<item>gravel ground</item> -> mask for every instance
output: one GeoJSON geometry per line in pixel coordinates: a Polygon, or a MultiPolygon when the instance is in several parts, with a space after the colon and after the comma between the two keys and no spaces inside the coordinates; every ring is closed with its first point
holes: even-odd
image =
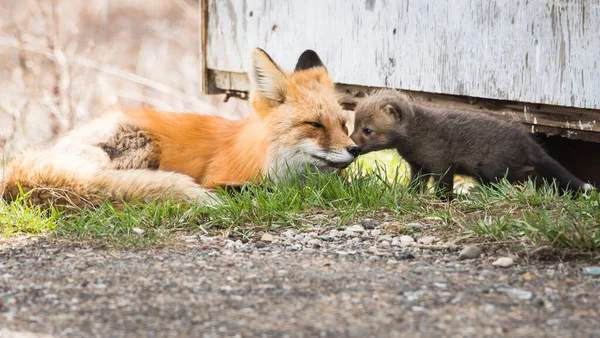
{"type": "MultiPolygon", "coordinates": [[[[367,230],[357,224],[346,231],[331,230],[298,234],[292,231],[246,243],[236,242],[218,237],[188,236],[163,250],[123,251],[92,249],[90,245],[40,239],[23,239],[6,241],[0,244],[0,337],[270,337],[318,337],[461,336],[470,337],[493,336],[529,336],[600,337],[600,277],[585,273],[582,263],[527,263],[518,259],[504,268],[492,265],[499,257],[492,252],[484,252],[479,258],[460,260],[458,250],[433,251],[415,247],[410,238],[383,236],[378,228],[367,230]]],[[[436,242],[435,237],[417,239],[428,244],[436,242]]]]}

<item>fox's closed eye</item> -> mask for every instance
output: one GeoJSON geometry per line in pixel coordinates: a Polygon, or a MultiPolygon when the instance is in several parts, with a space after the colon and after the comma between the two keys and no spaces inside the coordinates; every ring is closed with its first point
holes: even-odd
{"type": "Polygon", "coordinates": [[[306,124],[310,125],[316,128],[323,128],[323,127],[320,123],[314,122],[306,122],[306,124]]]}
{"type": "Polygon", "coordinates": [[[373,132],[373,130],[369,128],[364,128],[363,131],[363,133],[367,136],[371,135],[373,132]]]}

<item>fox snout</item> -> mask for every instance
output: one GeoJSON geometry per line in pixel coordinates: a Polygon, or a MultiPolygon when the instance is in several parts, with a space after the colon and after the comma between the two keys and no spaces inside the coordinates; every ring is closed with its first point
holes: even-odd
{"type": "Polygon", "coordinates": [[[361,137],[360,133],[357,133],[356,129],[350,136],[351,140],[356,144],[356,147],[358,147],[360,151],[362,146],[363,137],[361,137]]]}
{"type": "Polygon", "coordinates": [[[359,150],[359,155],[363,155],[373,151],[377,150],[378,141],[372,138],[367,138],[362,132],[355,130],[350,137],[352,141],[356,144],[356,146],[359,150]]]}
{"type": "Polygon", "coordinates": [[[354,145],[347,147],[347,150],[350,154],[356,158],[357,157],[360,155],[361,149],[359,146],[354,145]]]}

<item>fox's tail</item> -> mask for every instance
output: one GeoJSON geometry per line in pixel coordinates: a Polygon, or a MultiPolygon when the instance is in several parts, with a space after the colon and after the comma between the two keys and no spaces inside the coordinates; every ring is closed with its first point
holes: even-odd
{"type": "Polygon", "coordinates": [[[590,184],[584,182],[576,177],[559,163],[548,155],[546,153],[535,161],[535,168],[538,173],[549,182],[551,182],[555,179],[559,187],[563,191],[571,191],[583,193],[596,189],[590,184]]]}
{"type": "Polygon", "coordinates": [[[55,163],[46,163],[35,156],[25,156],[11,161],[6,168],[2,185],[2,198],[7,201],[14,201],[22,192],[25,199],[35,205],[48,206],[75,206],[79,207],[96,206],[107,200],[119,207],[124,202],[146,201],[159,198],[170,199],[176,202],[196,202],[204,204],[216,202],[216,198],[211,193],[194,182],[192,178],[183,174],[165,171],[143,169],[121,170],[99,170],[91,172],[68,170],[55,163]]]}

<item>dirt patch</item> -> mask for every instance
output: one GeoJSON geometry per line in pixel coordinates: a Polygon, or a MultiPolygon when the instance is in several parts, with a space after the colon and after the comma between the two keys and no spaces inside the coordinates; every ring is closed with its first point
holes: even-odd
{"type": "Polygon", "coordinates": [[[431,251],[399,246],[380,246],[375,238],[356,241],[349,239],[333,240],[288,232],[270,242],[241,243],[214,237],[192,236],[182,238],[178,249],[154,251],[105,251],[65,242],[28,240],[4,244],[0,252],[0,316],[4,330],[50,334],[57,337],[83,337],[278,336],[310,337],[321,336],[435,336],[439,335],[488,336],[599,336],[595,322],[600,314],[598,290],[600,279],[584,273],[580,263],[518,263],[506,269],[491,266],[495,257],[487,256],[472,260],[458,261],[456,252],[431,251]]]}

